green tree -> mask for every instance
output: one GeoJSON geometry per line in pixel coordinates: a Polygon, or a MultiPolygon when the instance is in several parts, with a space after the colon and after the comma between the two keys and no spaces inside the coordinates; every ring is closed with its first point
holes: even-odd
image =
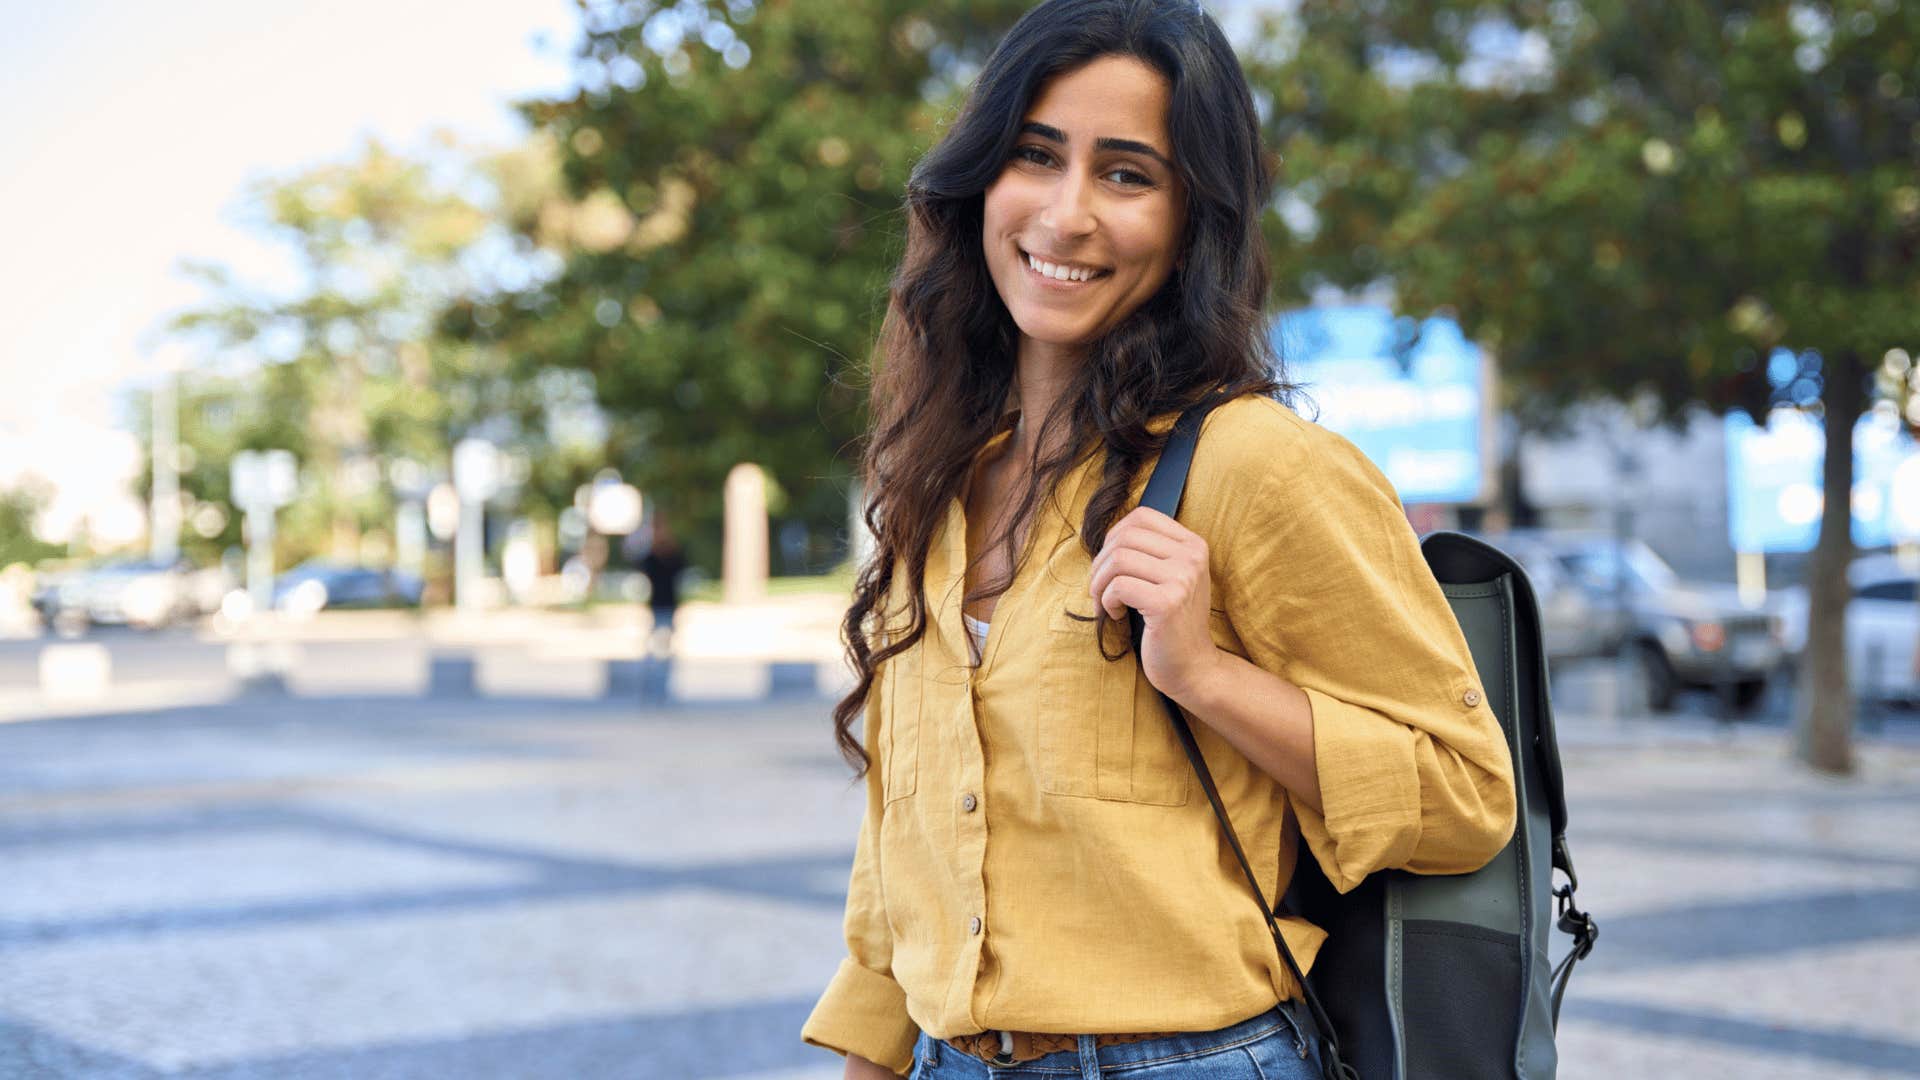
{"type": "Polygon", "coordinates": [[[0,569],[16,563],[32,564],[64,554],[63,546],[41,540],[34,525],[48,502],[51,491],[44,482],[30,480],[0,492],[0,569]]]}
{"type": "MultiPolygon", "coordinates": [[[[202,352],[206,363],[187,380],[182,395],[182,439],[195,463],[183,478],[183,490],[198,500],[225,502],[228,466],[235,450],[279,447],[293,451],[303,467],[302,495],[283,515],[284,555],[324,554],[357,559],[363,533],[386,530],[395,504],[391,465],[407,459],[443,476],[452,444],[467,434],[484,434],[524,458],[545,460],[546,387],[535,384],[499,349],[439,335],[440,316],[454,298],[530,277],[539,270],[499,223],[523,195],[517,184],[553,185],[553,164],[524,147],[481,157],[443,135],[434,153],[409,159],[370,139],[343,161],[260,183],[247,193],[242,211],[250,224],[281,241],[298,276],[293,290],[270,291],[219,266],[193,263],[184,268],[207,289],[207,303],[176,318],[170,330],[202,352]]],[[[231,523],[213,540],[230,543],[239,525],[231,523]]]]}
{"type": "MultiPolygon", "coordinates": [[[[1268,18],[1252,75],[1271,100],[1270,135],[1286,159],[1285,200],[1272,228],[1289,290],[1389,282],[1403,312],[1452,311],[1469,334],[1494,349],[1514,403],[1536,418],[1597,395],[1645,402],[1656,417],[1675,423],[1689,405],[1745,409],[1762,420],[1769,400],[1763,360],[1775,345],[1815,351],[1824,359],[1825,491],[1851,492],[1850,435],[1885,355],[1892,375],[1913,335],[1920,245],[1920,104],[1920,6],[1889,0],[1668,4],[1639,0],[1456,2],[1404,5],[1349,1],[1310,4],[1268,18]]],[[[1853,707],[1845,666],[1846,567],[1853,554],[1847,497],[1828,498],[1811,571],[1811,630],[1797,723],[1797,755],[1821,771],[1849,772],[1853,707]]]]}
{"type": "Polygon", "coordinates": [[[790,497],[786,512],[819,534],[844,539],[853,441],[863,428],[864,365],[884,311],[887,281],[902,244],[901,192],[911,165],[932,141],[972,69],[1027,3],[881,0],[587,5],[578,92],[566,100],[527,102],[522,111],[560,150],[564,196],[526,209],[515,226],[543,247],[565,253],[564,272],[514,295],[473,297],[470,307],[505,312],[496,327],[479,327],[458,307],[448,321],[453,333],[509,343],[517,354],[588,373],[610,420],[609,451],[613,461],[678,521],[692,560],[717,571],[722,487],[727,470],[741,461],[758,462],[790,497]]]}

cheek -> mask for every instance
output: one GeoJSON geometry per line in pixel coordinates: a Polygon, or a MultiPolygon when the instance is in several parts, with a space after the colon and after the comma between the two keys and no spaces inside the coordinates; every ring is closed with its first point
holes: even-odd
{"type": "Polygon", "coordinates": [[[1169,229],[1164,217],[1156,216],[1133,222],[1125,232],[1116,234],[1125,258],[1140,276],[1144,286],[1155,288],[1171,273],[1178,254],[1180,233],[1177,229],[1169,229]]]}
{"type": "Polygon", "coordinates": [[[990,245],[1016,230],[1022,213],[1022,193],[1015,177],[1004,174],[987,188],[983,196],[983,239],[990,245]]]}

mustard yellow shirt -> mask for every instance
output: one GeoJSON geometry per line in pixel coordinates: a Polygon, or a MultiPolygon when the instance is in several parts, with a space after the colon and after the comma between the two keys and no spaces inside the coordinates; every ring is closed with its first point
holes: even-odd
{"type": "MultiPolygon", "coordinates": [[[[925,581],[930,623],[918,645],[884,664],[866,702],[864,744],[873,755],[845,911],[847,955],[804,1025],[802,1040],[908,1072],[918,1029],[941,1039],[993,1029],[1075,1033],[1215,1030],[1298,995],[1155,689],[1141,674],[1135,654],[1104,662],[1089,624],[1067,614],[1093,615],[1089,560],[1076,528],[1101,475],[1104,449],[1066,476],[1036,517],[1012,585],[996,602],[980,666],[973,668],[961,615],[966,528],[961,499],[952,500],[930,550],[925,581]]],[[[1205,421],[1178,519],[1209,544],[1214,643],[1302,687],[1311,704],[1323,814],[1295,798],[1191,712],[1187,719],[1270,904],[1287,888],[1302,837],[1342,892],[1382,867],[1452,874],[1481,868],[1512,838],[1516,801],[1506,741],[1479,685],[1468,647],[1387,478],[1350,442],[1271,399],[1249,395],[1217,407],[1205,421]]],[[[1326,934],[1301,918],[1282,917],[1282,934],[1306,971],[1326,934]]],[[[892,629],[905,625],[899,596],[887,606],[892,629]]],[[[1134,479],[1129,508],[1144,489],[1152,461],[1134,479]]]]}

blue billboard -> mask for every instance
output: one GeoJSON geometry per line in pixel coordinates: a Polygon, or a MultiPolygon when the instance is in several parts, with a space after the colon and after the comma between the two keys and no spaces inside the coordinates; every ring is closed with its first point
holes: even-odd
{"type": "MultiPolygon", "coordinates": [[[[1825,453],[1823,422],[1795,408],[1773,409],[1764,428],[1756,426],[1743,411],[1725,416],[1729,537],[1733,549],[1740,552],[1807,552],[1815,546],[1824,499],[1821,469],[1825,453]]],[[[1920,457],[1897,412],[1888,404],[1871,410],[1856,423],[1853,436],[1854,486],[1850,502],[1854,543],[1869,549],[1920,539],[1920,457]]]]}
{"type": "Polygon", "coordinates": [[[1482,441],[1487,405],[1481,349],[1464,338],[1456,322],[1439,316],[1422,320],[1396,315],[1381,304],[1311,307],[1286,313],[1276,319],[1272,339],[1291,381],[1301,384],[1318,415],[1309,406],[1301,412],[1356,444],[1390,479],[1404,504],[1477,502],[1483,498],[1485,469],[1482,441]]]}

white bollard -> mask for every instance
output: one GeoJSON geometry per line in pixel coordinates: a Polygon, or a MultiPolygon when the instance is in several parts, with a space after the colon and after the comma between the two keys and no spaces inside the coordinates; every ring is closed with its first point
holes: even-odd
{"type": "Polygon", "coordinates": [[[39,678],[42,694],[49,699],[73,700],[96,699],[105,696],[111,687],[111,658],[107,647],[97,643],[66,643],[43,646],[39,655],[39,678]]]}
{"type": "Polygon", "coordinates": [[[287,693],[287,675],[299,665],[301,651],[294,643],[278,641],[251,642],[239,641],[228,644],[226,658],[229,675],[235,679],[243,693],[275,695],[287,693]]]}

